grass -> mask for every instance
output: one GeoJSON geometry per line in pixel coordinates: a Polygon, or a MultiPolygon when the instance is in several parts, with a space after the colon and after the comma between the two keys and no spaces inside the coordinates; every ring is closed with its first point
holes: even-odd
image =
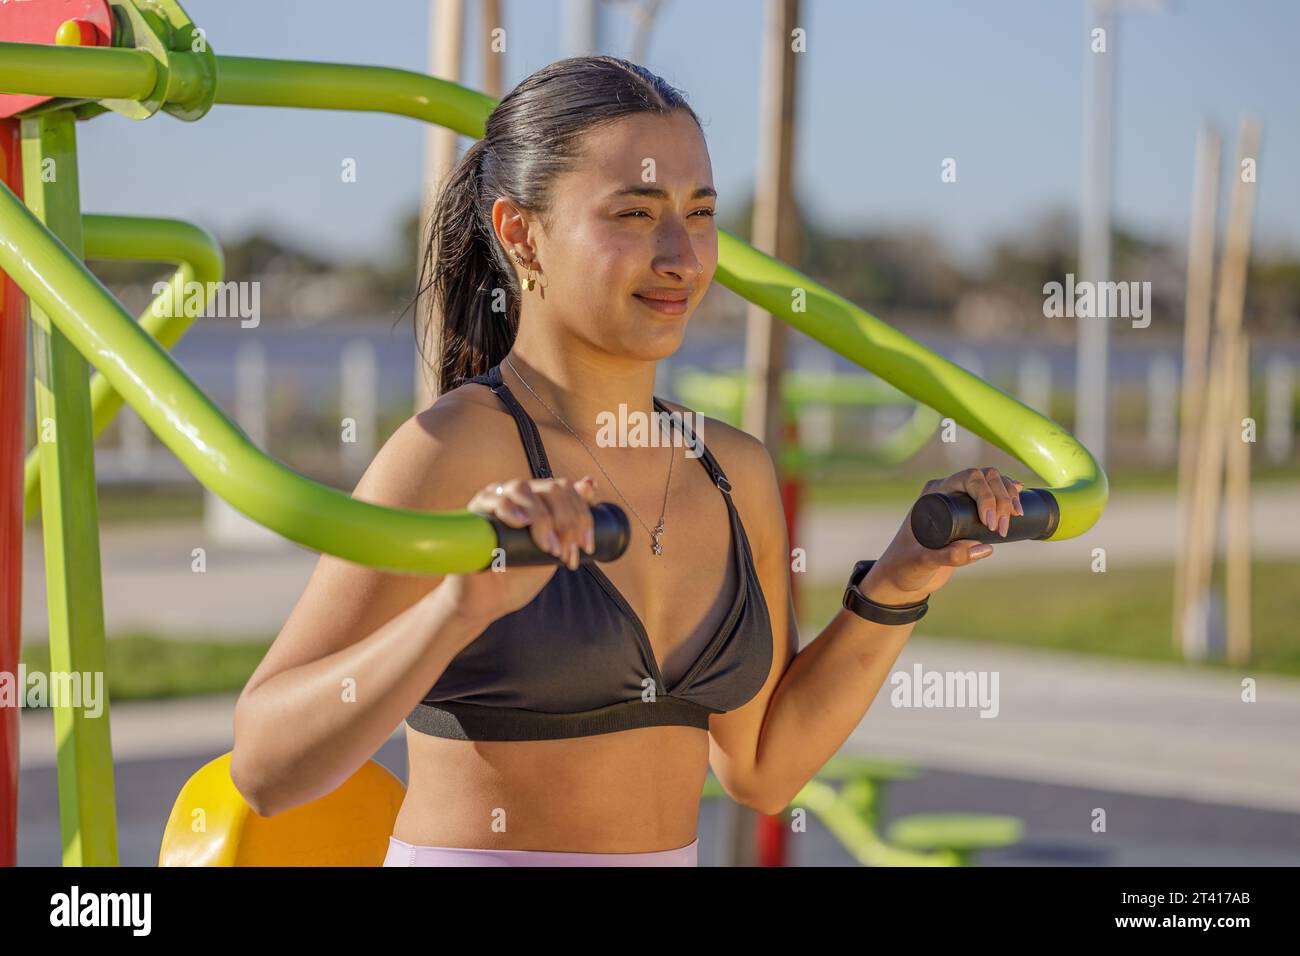
{"type": "MultiPolygon", "coordinates": [[[[156,487],[100,489],[97,504],[100,523],[133,523],[158,520],[201,519],[204,511],[204,497],[201,489],[193,486],[160,486],[156,487]]],[[[35,516],[32,521],[39,522],[39,516],[35,516]]]]}
{"type": "MultiPolygon", "coordinates": [[[[1146,566],[1085,576],[1075,571],[1008,573],[963,580],[959,572],[937,595],[917,633],[1086,653],[1125,659],[1178,662],[1171,645],[1172,569],[1168,566],[1146,566]]],[[[241,691],[272,641],[170,640],[150,634],[131,634],[108,641],[108,691],[112,701],[157,699],[241,691]]],[[[1300,618],[1300,562],[1257,562],[1254,567],[1254,658],[1249,666],[1252,671],[1300,675],[1300,642],[1292,622],[1300,618]]],[[[843,589],[838,586],[818,586],[801,592],[805,635],[813,634],[837,612],[843,589]]],[[[26,644],[21,655],[28,672],[49,670],[48,647],[26,644]]]]}
{"type": "MultiPolygon", "coordinates": [[[[822,505],[895,504],[902,506],[916,498],[927,478],[950,474],[956,467],[940,466],[923,473],[911,464],[906,472],[869,467],[845,458],[831,458],[808,480],[802,501],[805,507],[822,505]]],[[[201,519],[204,507],[202,491],[196,487],[164,487],[146,489],[125,487],[100,490],[98,504],[101,523],[113,524],[160,520],[201,519]]],[[[1174,472],[1132,469],[1107,472],[1110,489],[1166,491],[1172,494],[1176,485],[1174,472]]],[[[1254,487],[1274,483],[1300,483],[1300,470],[1293,468],[1258,468],[1251,474],[1254,487]]],[[[1027,481],[1033,486],[1039,483],[1025,467],[1006,463],[1004,455],[981,458],[980,464],[1006,465],[1006,472],[1027,481]]],[[[33,527],[40,523],[38,515],[33,517],[33,527]]]]}
{"type": "MultiPolygon", "coordinates": [[[[932,600],[932,606],[916,633],[1144,660],[1173,662],[1180,660],[1172,646],[1172,566],[1152,565],[1102,573],[1055,571],[998,574],[963,580],[960,570],[932,600]]],[[[1300,639],[1293,623],[1300,618],[1300,562],[1256,562],[1253,566],[1252,670],[1300,676],[1300,639]]],[[[801,605],[811,633],[833,617],[840,605],[843,586],[819,586],[801,592],[801,605]]],[[[1221,573],[1216,576],[1216,587],[1222,588],[1221,573]]]]}
{"type": "MultiPolygon", "coordinates": [[[[157,699],[240,692],[270,646],[271,641],[171,640],[148,634],[132,634],[108,640],[107,645],[107,680],[109,699],[113,701],[157,699]]],[[[22,647],[22,660],[29,674],[35,671],[48,672],[50,667],[49,646],[27,644],[22,647]]]]}
{"type": "MultiPolygon", "coordinates": [[[[925,481],[932,477],[943,477],[958,470],[958,466],[938,465],[921,474],[912,463],[904,473],[855,464],[852,460],[830,458],[809,480],[802,501],[805,506],[896,503],[903,504],[918,497],[925,481]]],[[[1177,484],[1174,470],[1126,469],[1107,470],[1108,482],[1112,496],[1116,490],[1165,491],[1172,495],[1177,484]]],[[[974,465],[992,465],[1035,488],[1044,484],[1029,469],[1000,452],[989,452],[974,465]]],[[[1252,470],[1251,483],[1254,488],[1271,484],[1300,483],[1300,470],[1286,466],[1270,468],[1260,467],[1252,470]]]]}

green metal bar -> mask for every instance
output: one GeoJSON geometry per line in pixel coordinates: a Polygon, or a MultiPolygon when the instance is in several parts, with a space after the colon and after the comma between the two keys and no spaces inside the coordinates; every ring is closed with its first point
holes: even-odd
{"type": "Polygon", "coordinates": [[[0,87],[2,92],[88,99],[110,98],[119,99],[141,99],[152,91],[157,81],[157,63],[145,50],[103,47],[87,48],[24,43],[0,42],[0,87]]]}
{"type": "MultiPolygon", "coordinates": [[[[63,865],[117,865],[114,786],[108,703],[104,679],[106,664],[96,493],[87,363],[51,320],[50,301],[31,300],[38,447],[41,461],[42,513],[49,623],[51,687],[74,685],[54,678],[63,674],[77,681],[86,674],[98,687],[102,701],[96,716],[61,693],[53,699],[63,865]]],[[[74,116],[66,109],[22,121],[22,141],[25,197],[32,209],[24,217],[79,253],[82,243],[74,116]]],[[[15,238],[6,229],[4,247],[12,246],[15,238]]],[[[7,263],[4,270],[18,278],[7,263]]],[[[6,186],[6,197],[17,202],[6,186]]]]}
{"type": "MultiPolygon", "coordinates": [[[[210,233],[191,223],[166,218],[87,215],[82,218],[85,259],[128,260],[174,263],[179,264],[168,285],[139,316],[137,321],[164,349],[171,351],[196,318],[183,310],[169,312],[163,305],[184,303],[188,289],[200,289],[199,301],[206,303],[208,283],[221,281],[224,271],[224,259],[219,243],[210,233]]],[[[97,439],[123,405],[123,399],[97,370],[91,377],[90,392],[94,435],[97,439]]],[[[39,449],[34,447],[25,460],[25,520],[29,520],[40,502],[39,449]]]]}
{"type": "MultiPolygon", "coordinates": [[[[886,762],[862,761],[855,758],[832,758],[833,762],[854,761],[862,764],[865,770],[834,772],[830,763],[816,774],[799,792],[784,811],[811,810],[851,856],[862,865],[881,867],[953,867],[964,865],[964,856],[955,850],[944,848],[929,852],[920,852],[892,845],[881,838],[874,824],[878,799],[873,808],[872,782],[867,778],[857,779],[853,773],[870,773],[874,763],[887,775],[898,774],[900,778],[915,776],[915,772],[901,766],[891,766],[886,762]],[[842,781],[838,790],[831,781],[842,781]]],[[[730,799],[728,794],[711,771],[707,776],[700,796],[704,799],[730,799]]]]}
{"type": "MultiPolygon", "coordinates": [[[[1088,450],[1061,426],[923,346],[795,270],[720,229],[717,281],[753,302],[1024,462],[1048,482],[1060,508],[1060,522],[1051,540],[1067,539],[1085,533],[1099,518],[1109,493],[1105,474],[1088,450]],[[795,288],[805,291],[805,308],[796,312],[793,307],[795,288]]],[[[495,100],[458,85],[421,74],[385,68],[217,56],[217,103],[377,111],[404,115],[439,124],[479,138],[495,100]]],[[[3,59],[9,44],[0,44],[0,90],[31,91],[3,59]]],[[[198,63],[186,64],[187,53],[174,53],[168,61],[173,71],[200,73],[198,63]]],[[[93,98],[104,94],[88,82],[75,95],[93,98]]],[[[87,48],[76,53],[87,62],[104,51],[87,48]]]]}
{"type": "Polygon", "coordinates": [[[719,282],[859,365],[1024,462],[1052,485],[1049,489],[1060,506],[1060,524],[1049,540],[1067,539],[1085,533],[1100,516],[1109,494],[1105,473],[1085,447],[1058,424],[929,349],[783,263],[755,249],[723,230],[719,230],[719,262],[715,276],[719,282]],[[795,290],[803,290],[805,309],[794,310],[795,290]]]}
{"type": "Polygon", "coordinates": [[[832,785],[814,777],[797,794],[788,809],[811,809],[823,824],[858,862],[867,866],[923,866],[940,867],[961,865],[961,858],[951,851],[941,850],[931,853],[919,853],[892,846],[883,841],[873,827],[857,813],[852,803],[841,795],[832,785]]]}
{"type": "MultiPolygon", "coordinates": [[[[476,138],[483,136],[485,121],[497,100],[452,82],[405,70],[370,66],[218,56],[217,102],[226,104],[371,111],[402,115],[450,128],[476,138]]],[[[66,47],[0,42],[0,92],[96,99],[145,98],[157,83],[157,62],[144,50],[66,47]]],[[[181,102],[193,97],[204,76],[199,54],[170,52],[167,102],[181,102]]]]}
{"type": "MultiPolygon", "coordinates": [[[[781,388],[783,401],[789,413],[797,413],[803,405],[863,406],[867,407],[912,406],[916,404],[909,396],[886,382],[868,375],[815,372],[786,369],[782,375],[781,388]]],[[[729,371],[689,368],[676,373],[673,380],[674,388],[689,393],[694,399],[737,417],[743,408],[747,377],[742,369],[729,371]]]]}
{"type": "Polygon", "coordinates": [[[254,521],[304,546],[376,568],[429,574],[466,573],[484,569],[491,561],[497,535],[486,518],[467,511],[436,513],[377,506],[311,480],[267,456],[199,390],[172,358],[142,329],[83,264],[36,220],[8,188],[0,189],[0,266],[24,289],[34,305],[42,307],[76,349],[89,358],[160,439],[201,482],[254,521]]]}
{"type": "MultiPolygon", "coordinates": [[[[828,375],[787,370],[782,377],[782,399],[786,414],[793,417],[806,405],[824,405],[870,407],[912,406],[913,414],[888,436],[851,457],[853,462],[863,465],[893,466],[910,459],[932,440],[941,419],[938,413],[881,380],[861,375],[828,375]]],[[[702,412],[739,427],[743,412],[745,381],[744,372],[713,372],[700,369],[686,369],[674,376],[673,386],[686,404],[702,412]]],[[[781,448],[783,473],[796,474],[804,472],[825,456],[808,451],[799,443],[787,443],[781,448]]]]}
{"type": "Polygon", "coordinates": [[[489,96],[448,81],[415,72],[384,67],[218,56],[217,104],[246,105],[380,112],[410,117],[448,128],[475,138],[483,137],[486,120],[497,101],[489,96]]]}

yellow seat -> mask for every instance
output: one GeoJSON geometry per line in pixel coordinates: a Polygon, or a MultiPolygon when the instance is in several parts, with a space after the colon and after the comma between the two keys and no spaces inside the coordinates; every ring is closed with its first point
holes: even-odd
{"type": "Polygon", "coordinates": [[[190,778],[180,792],[166,824],[159,859],[159,866],[381,866],[405,792],[402,782],[384,767],[371,759],[338,788],[323,797],[268,818],[256,814],[235,787],[230,776],[230,753],[210,761],[190,778]]]}

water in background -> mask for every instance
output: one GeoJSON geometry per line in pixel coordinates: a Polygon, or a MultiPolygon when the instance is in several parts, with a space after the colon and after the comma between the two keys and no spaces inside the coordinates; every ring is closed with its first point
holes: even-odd
{"type": "MultiPolygon", "coordinates": [[[[299,328],[264,323],[255,329],[242,329],[236,324],[195,324],[173,353],[185,370],[222,408],[228,408],[234,388],[235,353],[241,344],[255,339],[265,350],[272,383],[291,382],[310,402],[328,402],[338,387],[339,357],[348,340],[363,339],[374,347],[378,367],[379,405],[409,401],[415,384],[416,347],[408,319],[389,329],[391,320],[355,321],[299,328]]],[[[920,333],[912,337],[944,356],[961,364],[970,355],[978,362],[980,376],[998,382],[1014,382],[1019,361],[1027,353],[1037,353],[1048,363],[1055,388],[1073,387],[1075,375],[1075,349],[1071,343],[971,343],[959,337],[920,333]]],[[[669,366],[732,369],[744,366],[744,338],[735,332],[693,328],[680,350],[664,362],[669,366]]],[[[1182,345],[1178,339],[1151,340],[1111,346],[1108,379],[1112,386],[1141,386],[1146,380],[1152,359],[1163,355],[1181,367],[1182,345]]],[[[788,367],[852,373],[863,369],[800,333],[792,331],[787,360],[788,367]]],[[[1283,354],[1300,363],[1300,341],[1255,342],[1252,351],[1255,366],[1269,355],[1283,354]]],[[[659,386],[665,397],[673,398],[671,389],[659,386]]]]}

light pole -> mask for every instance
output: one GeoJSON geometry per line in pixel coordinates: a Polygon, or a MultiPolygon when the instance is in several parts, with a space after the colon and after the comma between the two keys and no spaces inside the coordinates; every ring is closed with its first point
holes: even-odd
{"type": "MultiPolygon", "coordinates": [[[[1118,13],[1128,9],[1161,12],[1169,8],[1166,0],[1087,0],[1089,66],[1085,69],[1084,162],[1080,208],[1079,280],[1097,283],[1108,281],[1111,267],[1111,225],[1115,65],[1118,13]]],[[[1075,433],[1083,444],[1090,449],[1103,468],[1106,464],[1107,418],[1108,335],[1107,297],[1094,284],[1096,306],[1089,315],[1078,319],[1075,433]]]]}

